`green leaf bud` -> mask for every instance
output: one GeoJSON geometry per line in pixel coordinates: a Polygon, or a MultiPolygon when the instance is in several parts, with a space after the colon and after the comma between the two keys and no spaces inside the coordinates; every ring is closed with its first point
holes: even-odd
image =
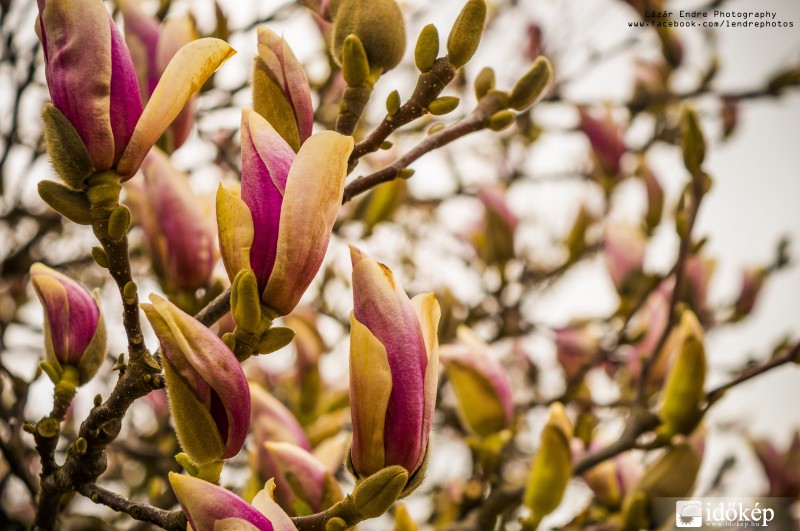
{"type": "Polygon", "coordinates": [[[121,241],[125,236],[130,226],[131,218],[131,213],[128,207],[124,205],[118,205],[112,212],[108,221],[108,234],[111,239],[115,241],[121,241]]]}
{"type": "Polygon", "coordinates": [[[399,110],[401,103],[399,93],[396,89],[387,96],[386,104],[387,114],[393,117],[399,110]]]}
{"type": "Polygon", "coordinates": [[[681,144],[685,166],[692,175],[698,175],[701,170],[701,166],[704,160],[706,147],[705,142],[697,113],[692,109],[688,107],[683,112],[681,123],[681,144]]]}
{"type": "Polygon", "coordinates": [[[489,120],[488,127],[494,131],[501,131],[505,129],[513,123],[517,114],[509,110],[503,110],[492,115],[489,120]]]}
{"type": "Polygon", "coordinates": [[[38,183],[38,191],[40,196],[51,208],[71,221],[78,224],[85,225],[91,225],[91,207],[87,195],[83,192],[72,189],[58,182],[45,180],[38,183]]]}
{"type": "Polygon", "coordinates": [[[461,68],[471,59],[478,47],[483,32],[487,11],[486,0],[468,0],[455,22],[448,37],[447,46],[448,56],[452,64],[457,68],[461,68]]]}
{"type": "Polygon", "coordinates": [[[364,85],[369,77],[370,67],[365,50],[358,36],[352,34],[347,36],[344,41],[342,55],[342,71],[344,79],[348,86],[355,87],[360,87],[364,85]]]}
{"type": "Polygon", "coordinates": [[[438,56],[439,50],[439,36],[438,31],[433,24],[428,24],[422,29],[415,48],[415,60],[417,68],[422,72],[427,72],[434,64],[438,56]]]}
{"type": "Polygon", "coordinates": [[[474,86],[476,98],[479,100],[491,90],[495,88],[495,75],[494,70],[490,67],[484,67],[479,73],[474,82],[474,86]]]}
{"type": "Polygon", "coordinates": [[[408,480],[408,473],[402,466],[394,465],[380,470],[357,483],[354,489],[352,496],[356,512],[365,518],[376,518],[384,514],[398,498],[403,490],[408,480]]]}
{"type": "Polygon", "coordinates": [[[261,354],[268,354],[276,351],[287,345],[293,340],[295,333],[292,329],[285,327],[275,327],[269,329],[261,338],[258,344],[258,352],[261,354]]]}
{"type": "Polygon", "coordinates": [[[261,319],[261,296],[258,287],[256,276],[252,269],[247,268],[238,272],[232,284],[231,295],[231,307],[232,315],[237,327],[246,332],[253,333],[256,331],[261,319]]]}
{"type": "Polygon", "coordinates": [[[395,67],[401,61],[406,45],[405,29],[402,14],[395,0],[341,0],[337,5],[333,31],[333,42],[332,46],[334,58],[341,66],[345,39],[352,34],[359,38],[366,52],[370,68],[380,68],[385,72],[395,67]]]}
{"type": "Polygon", "coordinates": [[[442,96],[432,101],[428,106],[428,112],[434,115],[444,115],[449,113],[456,109],[459,103],[459,98],[451,96],[442,96]]]}
{"type": "Polygon", "coordinates": [[[544,57],[540,55],[534,62],[527,72],[519,79],[512,90],[510,98],[510,103],[511,107],[519,111],[525,110],[536,102],[539,98],[543,96],[548,85],[553,77],[553,71],[550,62],[544,57]]]}
{"type": "Polygon", "coordinates": [[[71,188],[78,190],[83,188],[85,179],[94,171],[92,159],[82,139],[70,121],[54,106],[50,103],[46,103],[43,108],[42,113],[44,128],[44,135],[48,153],[55,171],[65,184],[71,188]]]}
{"type": "Polygon", "coordinates": [[[97,264],[99,266],[103,268],[108,269],[108,258],[106,253],[103,248],[98,246],[93,246],[91,252],[92,257],[97,264]]]}

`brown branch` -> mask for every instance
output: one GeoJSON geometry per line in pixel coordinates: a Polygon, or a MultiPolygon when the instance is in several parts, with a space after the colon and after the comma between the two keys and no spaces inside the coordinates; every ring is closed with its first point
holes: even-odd
{"type": "Polygon", "coordinates": [[[230,311],[230,301],[231,289],[229,286],[225,291],[212,300],[210,303],[194,316],[199,322],[208,327],[215,323],[230,311]]]}
{"type": "Polygon", "coordinates": [[[80,486],[77,491],[95,503],[102,504],[118,512],[126,513],[136,520],[150,523],[158,526],[168,531],[184,531],[187,525],[186,519],[181,510],[169,511],[143,503],[134,502],[126,498],[92,483],[88,483],[80,486]]]}

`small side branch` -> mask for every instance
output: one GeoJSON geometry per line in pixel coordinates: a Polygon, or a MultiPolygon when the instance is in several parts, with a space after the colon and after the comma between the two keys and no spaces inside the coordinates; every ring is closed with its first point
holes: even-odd
{"type": "Polygon", "coordinates": [[[137,520],[150,523],[169,531],[182,531],[186,529],[186,519],[181,510],[169,511],[143,503],[137,503],[95,484],[87,483],[78,488],[78,492],[96,503],[105,505],[116,511],[125,513],[137,520]]]}

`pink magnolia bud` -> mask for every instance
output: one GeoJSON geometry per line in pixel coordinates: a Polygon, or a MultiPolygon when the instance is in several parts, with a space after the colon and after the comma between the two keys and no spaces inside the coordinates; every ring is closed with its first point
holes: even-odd
{"type": "Polygon", "coordinates": [[[216,259],[214,241],[214,228],[211,220],[205,219],[200,201],[191,189],[186,175],[175,169],[166,155],[157,148],[153,148],[141,166],[145,182],[129,188],[132,208],[141,225],[159,272],[170,287],[185,290],[195,290],[208,285],[216,259]]]}
{"type": "Polygon", "coordinates": [[[687,283],[686,288],[689,292],[689,299],[693,307],[701,317],[706,313],[708,288],[712,277],[716,267],[716,260],[704,256],[694,255],[686,259],[685,272],[687,283]]]}
{"type": "Polygon", "coordinates": [[[486,186],[479,189],[476,196],[483,203],[485,210],[484,218],[482,222],[473,233],[470,238],[479,256],[487,263],[498,263],[503,264],[514,257],[514,238],[518,220],[508,207],[505,196],[505,191],[499,188],[486,186]]]}
{"type": "Polygon", "coordinates": [[[181,447],[195,463],[201,464],[233,457],[242,448],[249,428],[251,407],[249,388],[244,374],[234,354],[213,332],[170,302],[153,293],[150,297],[151,304],[141,305],[160,342],[171,411],[181,447]]]}
{"type": "Polygon", "coordinates": [[[350,396],[353,433],[351,464],[357,477],[364,478],[386,467],[399,464],[412,476],[421,466],[426,454],[438,380],[438,342],[436,334],[440,311],[433,294],[418,295],[411,301],[394,279],[392,271],[352,246],[354,308],[351,318],[350,353],[350,396]]]}
{"type": "Polygon", "coordinates": [[[271,480],[254,498],[251,505],[229,491],[212,483],[186,475],[170,472],[169,480],[189,524],[194,531],[228,531],[241,530],[270,531],[297,531],[289,517],[275,502],[272,497],[275,486],[271,480]]]}
{"type": "Polygon", "coordinates": [[[621,160],[626,150],[623,138],[623,133],[620,127],[608,116],[598,119],[585,110],[581,108],[579,129],[585,134],[598,161],[600,168],[607,177],[615,177],[619,175],[621,168],[621,160]]]}
{"type": "MultiPolygon", "coordinates": [[[[182,46],[198,38],[193,21],[189,17],[169,18],[162,24],[154,17],[142,11],[137,0],[126,0],[119,3],[125,23],[125,39],[132,56],[136,69],[140,92],[145,103],[153,92],[169,62],[182,46]]],[[[166,143],[173,149],[180,147],[186,139],[193,123],[193,109],[195,96],[192,96],[178,116],[169,127],[170,140],[166,143]]]]}
{"type": "MultiPolygon", "coordinates": [[[[625,495],[637,484],[641,477],[642,473],[641,465],[633,459],[630,453],[623,453],[612,459],[605,461],[590,469],[581,476],[594,493],[597,499],[609,508],[616,509],[620,508],[625,495]]],[[[598,449],[592,447],[593,451],[598,449]]]]}
{"type": "Polygon", "coordinates": [[[142,105],[133,62],[123,39],[101,0],[79,0],[73,3],[62,0],[38,0],[39,13],[36,29],[43,46],[46,68],[47,82],[53,104],[69,119],[83,140],[91,156],[95,169],[99,171],[111,168],[120,160],[142,112],[142,105]]]}
{"type": "Polygon", "coordinates": [[[605,253],[606,263],[613,282],[618,292],[624,293],[627,287],[626,280],[630,281],[636,274],[642,272],[647,240],[645,234],[639,227],[629,223],[612,223],[606,227],[603,245],[605,253]]]}
{"type": "Polygon", "coordinates": [[[348,158],[353,148],[353,139],[331,131],[324,131],[311,136],[296,155],[292,149],[266,120],[252,110],[244,109],[242,117],[242,173],[241,200],[236,194],[221,187],[217,196],[217,213],[222,257],[231,280],[242,268],[252,268],[256,275],[263,302],[282,316],[292,311],[315,276],[323,260],[333,226],[341,203],[348,158]]]}
{"type": "Polygon", "coordinates": [[[750,314],[756,303],[760,292],[763,286],[765,278],[765,272],[763,268],[759,267],[751,267],[743,270],[740,291],[734,309],[735,318],[741,318],[750,314]]]}
{"type": "Polygon", "coordinates": [[[583,372],[585,367],[593,362],[599,354],[600,344],[600,332],[590,325],[582,325],[574,324],[555,330],[556,357],[564,372],[565,379],[568,384],[573,382],[583,372]]]}
{"type": "Polygon", "coordinates": [[[106,355],[106,331],[103,316],[99,309],[97,294],[93,297],[79,284],[65,275],[54,270],[40,263],[35,263],[30,270],[32,284],[36,293],[44,308],[46,359],[58,372],[67,366],[77,367],[79,374],[79,383],[83,384],[94,376],[106,355]]]}
{"type": "Polygon", "coordinates": [[[250,383],[250,395],[252,400],[251,423],[253,434],[253,441],[256,448],[260,453],[265,442],[287,442],[307,450],[311,448],[307,435],[298,421],[289,409],[271,394],[258,385],[250,383]]]}
{"type": "Polygon", "coordinates": [[[513,402],[510,382],[504,369],[492,356],[489,346],[468,328],[461,326],[458,330],[458,342],[442,348],[441,358],[457,398],[459,415],[468,430],[482,437],[487,437],[500,431],[511,427],[513,422],[513,402]]]}
{"type": "MultiPolygon", "coordinates": [[[[650,294],[642,308],[631,319],[627,336],[632,337],[642,336],[639,340],[633,343],[630,357],[629,368],[634,378],[638,378],[640,373],[643,359],[651,357],[668,323],[671,299],[674,283],[670,282],[664,282],[650,294]]],[[[666,374],[667,364],[666,356],[659,356],[659,363],[655,366],[651,377],[654,382],[662,381],[666,374]]]]}
{"type": "Polygon", "coordinates": [[[284,442],[268,442],[263,445],[265,458],[261,471],[269,478],[274,478],[276,486],[276,497],[278,502],[287,513],[293,516],[301,516],[324,511],[343,498],[341,489],[331,473],[309,452],[293,444],[284,442]]]}

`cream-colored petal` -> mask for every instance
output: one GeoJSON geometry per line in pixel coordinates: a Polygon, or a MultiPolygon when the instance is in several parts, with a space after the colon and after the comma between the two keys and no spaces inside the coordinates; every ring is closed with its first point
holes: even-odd
{"type": "Polygon", "coordinates": [[[419,321],[428,357],[428,363],[426,367],[424,386],[425,406],[423,420],[423,437],[427,438],[430,431],[437,393],[439,373],[439,355],[438,326],[441,314],[440,305],[433,293],[418,294],[410,300],[419,321]]]}
{"type": "Polygon", "coordinates": [[[220,183],[216,198],[217,222],[219,234],[219,247],[225,267],[230,279],[233,280],[240,270],[250,268],[250,252],[254,237],[254,228],[250,210],[237,193],[226,188],[220,183]]]}
{"type": "Polygon", "coordinates": [[[125,151],[117,166],[117,171],[125,177],[130,178],[138,169],[142,161],[155,142],[178,115],[188,100],[205,82],[222,63],[236,53],[225,41],[213,38],[205,38],[191,42],[179,50],[169,63],[141,116],[125,151]]]}

